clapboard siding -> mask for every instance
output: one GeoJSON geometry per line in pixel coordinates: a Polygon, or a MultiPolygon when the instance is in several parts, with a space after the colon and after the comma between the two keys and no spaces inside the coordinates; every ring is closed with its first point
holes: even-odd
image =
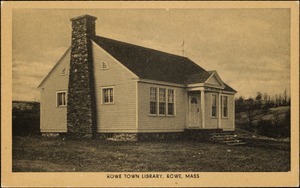
{"type": "Polygon", "coordinates": [[[179,131],[183,131],[185,127],[186,122],[187,98],[187,93],[185,89],[177,87],[170,87],[172,86],[154,84],[138,82],[138,110],[139,108],[138,115],[138,126],[139,132],[162,132],[179,131]],[[170,89],[174,89],[175,93],[175,104],[176,108],[175,112],[175,116],[161,116],[157,115],[157,116],[150,115],[150,87],[154,87],[170,89]]]}
{"type": "Polygon", "coordinates": [[[218,128],[218,124],[219,108],[219,100],[218,93],[214,93],[206,92],[205,95],[205,128],[207,129],[218,128]],[[217,95],[217,116],[215,117],[211,117],[212,109],[212,96],[213,94],[217,95]]]}
{"type": "Polygon", "coordinates": [[[234,114],[235,116],[234,109],[234,95],[228,95],[222,94],[222,96],[228,96],[228,118],[222,118],[221,121],[221,128],[225,130],[234,130],[234,114]]]}
{"type": "Polygon", "coordinates": [[[69,68],[70,56],[70,49],[68,52],[64,55],[50,73],[51,74],[45,80],[40,87],[41,87],[41,122],[40,126],[41,132],[67,132],[67,120],[66,115],[67,111],[67,107],[56,107],[56,91],[67,91],[68,85],[68,74],[64,75],[60,75],[63,68],[66,68],[68,73],[69,68]]]}
{"type": "Polygon", "coordinates": [[[97,128],[98,132],[102,132],[102,130],[105,132],[123,132],[127,130],[136,130],[136,85],[137,77],[122,65],[116,60],[97,45],[93,42],[94,73],[95,81],[95,86],[97,109],[97,128]],[[114,89],[114,104],[102,104],[101,99],[102,91],[102,87],[108,87],[113,85],[114,89]],[[103,62],[107,63],[109,69],[105,70],[101,69],[101,63],[103,62]]]}

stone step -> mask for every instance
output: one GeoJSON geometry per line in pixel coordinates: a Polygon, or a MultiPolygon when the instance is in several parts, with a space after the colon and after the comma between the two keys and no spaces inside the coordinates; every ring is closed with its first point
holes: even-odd
{"type": "Polygon", "coordinates": [[[232,133],[227,133],[223,132],[225,133],[211,133],[210,136],[211,134],[210,140],[215,143],[217,143],[229,145],[233,146],[236,145],[245,145],[246,143],[244,141],[240,140],[236,134],[232,133]]]}
{"type": "Polygon", "coordinates": [[[211,140],[220,141],[226,141],[231,140],[235,140],[238,138],[211,138],[211,140]]]}
{"type": "Polygon", "coordinates": [[[247,143],[245,142],[240,142],[236,143],[228,143],[226,144],[232,146],[239,145],[245,145],[247,143]]]}
{"type": "Polygon", "coordinates": [[[241,143],[243,141],[241,140],[229,140],[227,141],[223,141],[221,142],[228,143],[241,143]]]}
{"type": "Polygon", "coordinates": [[[220,133],[214,132],[216,133],[210,133],[210,135],[213,135],[211,136],[216,135],[234,135],[234,132],[218,132],[220,133]]]}
{"type": "Polygon", "coordinates": [[[230,137],[230,138],[234,137],[238,137],[234,135],[214,135],[210,137],[215,138],[225,138],[230,137]]]}

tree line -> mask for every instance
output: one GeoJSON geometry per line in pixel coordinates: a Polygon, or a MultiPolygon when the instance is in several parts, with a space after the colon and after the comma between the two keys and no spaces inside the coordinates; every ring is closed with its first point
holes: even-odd
{"type": "Polygon", "coordinates": [[[276,94],[272,96],[268,95],[267,93],[257,92],[256,96],[253,98],[251,97],[245,100],[243,96],[238,97],[240,98],[235,99],[235,108],[237,113],[242,112],[248,111],[254,109],[252,110],[259,109],[266,109],[278,107],[283,106],[290,106],[290,96],[287,95],[287,91],[285,89],[282,93],[276,94]]]}
{"type": "Polygon", "coordinates": [[[288,111],[284,111],[284,116],[280,115],[270,108],[275,108],[285,106],[290,106],[291,102],[290,96],[288,96],[285,89],[282,93],[276,94],[273,96],[271,96],[266,93],[262,94],[261,92],[257,92],[256,96],[253,98],[244,99],[242,96],[236,99],[235,100],[235,105],[236,119],[239,126],[243,129],[263,135],[271,137],[290,137],[290,108],[288,111]],[[267,115],[273,118],[262,118],[267,115]],[[243,119],[243,116],[246,121],[238,121],[243,119]]]}

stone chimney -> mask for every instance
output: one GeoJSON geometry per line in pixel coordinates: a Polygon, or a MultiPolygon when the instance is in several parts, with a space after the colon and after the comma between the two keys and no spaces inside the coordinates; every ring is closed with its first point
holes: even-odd
{"type": "Polygon", "coordinates": [[[67,129],[69,134],[78,137],[91,137],[95,135],[97,126],[96,117],[95,90],[93,64],[92,44],[90,38],[95,36],[95,21],[97,18],[92,16],[86,15],[81,16],[77,17],[71,19],[72,25],[71,57],[70,62],[69,78],[68,91],[67,114],[67,129]]]}

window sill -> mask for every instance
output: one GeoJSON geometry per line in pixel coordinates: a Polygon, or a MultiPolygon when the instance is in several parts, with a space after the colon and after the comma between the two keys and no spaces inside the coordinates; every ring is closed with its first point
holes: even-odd
{"type": "Polygon", "coordinates": [[[166,115],[166,117],[175,117],[175,115],[166,115]]]}
{"type": "Polygon", "coordinates": [[[102,103],[102,105],[114,105],[116,103],[102,103]]]}
{"type": "Polygon", "coordinates": [[[209,118],[214,119],[218,119],[217,115],[216,117],[212,116],[209,118]]]}
{"type": "Polygon", "coordinates": [[[161,115],[153,114],[149,114],[149,117],[167,117],[172,118],[176,116],[174,115],[165,115],[159,114],[161,115]]]}

